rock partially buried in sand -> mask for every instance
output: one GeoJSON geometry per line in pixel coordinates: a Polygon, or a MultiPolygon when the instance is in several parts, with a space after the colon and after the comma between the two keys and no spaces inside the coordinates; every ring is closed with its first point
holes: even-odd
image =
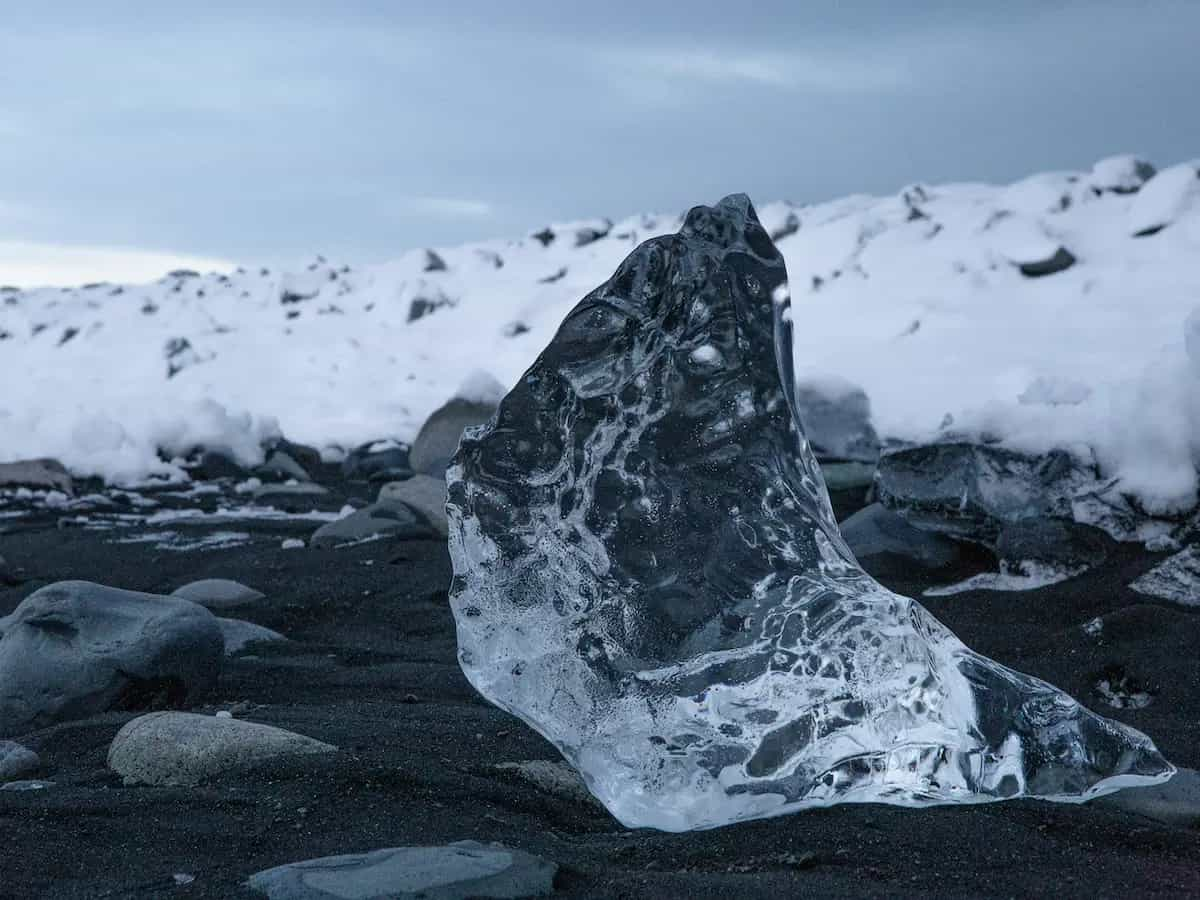
{"type": "Polygon", "coordinates": [[[837,528],[825,485],[794,405],[791,324],[784,263],[745,196],[690,211],[679,234],[648,240],[569,314],[552,342],[501,404],[491,424],[467,431],[448,474],[453,606],[463,673],[484,696],[528,721],[583,772],[589,788],[625,826],[687,831],[843,802],[882,802],[908,806],[979,802],[1025,796],[1072,801],[1165,779],[1173,770],[1144,734],[1094,714],[1060,691],[971,651],[915,601],[888,591],[859,569],[837,528]]]}
{"type": "Polygon", "coordinates": [[[425,900],[466,900],[470,898],[514,898],[550,895],[557,865],[540,857],[497,843],[484,844],[474,841],[462,841],[442,846],[388,848],[367,853],[333,856],[284,865],[257,873],[248,879],[249,888],[271,900],[379,900],[383,898],[421,898],[425,900]]]}
{"type": "Polygon", "coordinates": [[[226,656],[232,656],[242,652],[252,644],[286,642],[286,638],[281,634],[258,624],[242,620],[229,618],[217,618],[224,642],[224,651],[226,656]]]}
{"type": "Polygon", "coordinates": [[[203,579],[183,585],[172,592],[171,596],[182,598],[201,605],[211,610],[224,610],[253,605],[264,599],[266,594],[233,580],[225,579],[203,579]]]}
{"type": "Polygon", "coordinates": [[[445,512],[446,492],[445,480],[427,475],[419,474],[405,481],[391,482],[382,486],[378,496],[378,504],[385,506],[402,504],[423,514],[443,538],[448,534],[448,523],[445,512]]]}
{"type": "Polygon", "coordinates": [[[216,617],[201,606],[183,599],[127,591],[87,582],[73,581],[46,586],[25,599],[11,615],[0,621],[0,736],[18,735],[58,722],[81,718],[105,711],[184,706],[204,694],[217,680],[223,657],[223,643],[216,617]]]}
{"type": "Polygon", "coordinates": [[[405,539],[433,539],[439,537],[437,529],[423,516],[407,506],[376,503],[336,521],[325,524],[315,531],[310,542],[313,547],[334,547],[382,537],[405,539]]]}
{"type": "Polygon", "coordinates": [[[189,786],[223,773],[250,768],[271,760],[336,752],[337,748],[317,740],[267,725],[237,719],[175,712],[160,712],[140,717],[126,724],[115,736],[108,752],[108,766],[128,783],[158,786],[189,786]]]}
{"type": "Polygon", "coordinates": [[[40,765],[40,759],[36,753],[17,743],[5,740],[0,740],[0,783],[20,779],[36,771],[40,765]]]}

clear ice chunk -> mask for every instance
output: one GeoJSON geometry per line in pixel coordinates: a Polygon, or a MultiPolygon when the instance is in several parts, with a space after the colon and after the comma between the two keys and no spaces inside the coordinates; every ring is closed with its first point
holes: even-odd
{"type": "Polygon", "coordinates": [[[793,391],[791,321],[784,263],[744,195],[691,210],[678,234],[652,239],[635,249],[610,280],[583,299],[487,424],[467,430],[448,474],[453,606],[462,668],[477,691],[545,735],[582,774],[590,790],[622,823],[680,832],[844,802],[882,802],[908,806],[991,801],[1023,796],[1077,802],[1124,787],[1164,781],[1174,771],[1144,734],[1088,711],[1056,688],[975,654],[916,602],[885,589],[862,571],[838,531],[822,476],[799,422],[793,391]]]}

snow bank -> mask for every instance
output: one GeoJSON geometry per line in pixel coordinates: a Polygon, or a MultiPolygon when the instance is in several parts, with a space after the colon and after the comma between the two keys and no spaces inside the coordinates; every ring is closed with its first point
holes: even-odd
{"type": "MultiPolygon", "coordinates": [[[[865,388],[880,437],[918,442],[949,433],[988,436],[1031,453],[1062,446],[1094,461],[1153,512],[1173,512],[1195,504],[1200,433],[1200,319],[1188,319],[1200,304],[1200,211],[1194,162],[1158,171],[1133,157],[1112,157],[1083,173],[1047,173],[1006,185],[909,186],[892,197],[854,196],[816,205],[763,203],[759,214],[788,260],[798,375],[835,388],[847,381],[865,388]]],[[[410,252],[388,264],[354,270],[322,259],[288,272],[251,268],[228,275],[176,273],[151,284],[0,292],[0,459],[54,455],[75,471],[126,481],[179,471],[163,461],[197,443],[221,445],[249,460],[274,432],[330,451],[383,437],[410,440],[429,413],[456,393],[495,396],[488,376],[513,384],[579,298],[605,280],[637,242],[678,229],[681,217],[642,215],[614,223],[601,219],[554,225],[524,238],[410,252]]]]}

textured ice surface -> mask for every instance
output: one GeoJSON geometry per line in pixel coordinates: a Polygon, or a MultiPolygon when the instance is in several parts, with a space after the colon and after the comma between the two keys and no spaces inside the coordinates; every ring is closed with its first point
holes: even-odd
{"type": "Polygon", "coordinates": [[[1166,778],[1173,770],[1143,734],[1095,715],[1045,682],[1014,672],[969,650],[916,602],[886,590],[861,571],[839,534],[818,466],[801,429],[793,400],[791,321],[784,263],[744,195],[692,210],[679,233],[638,246],[609,281],[583,299],[489,423],[467,431],[448,474],[453,603],[463,670],[481,694],[527,721],[556,744],[607,808],[626,825],[676,830],[702,828],[840,802],[877,801],[906,805],[989,801],[1024,795],[1071,801],[1166,778]]]}

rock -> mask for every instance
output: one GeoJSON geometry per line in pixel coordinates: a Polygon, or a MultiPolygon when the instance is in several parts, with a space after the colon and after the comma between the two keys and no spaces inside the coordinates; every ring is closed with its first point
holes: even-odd
{"type": "Polygon", "coordinates": [[[1097,190],[1122,194],[1135,193],[1156,173],[1155,167],[1150,163],[1131,155],[1122,155],[1105,158],[1099,161],[1094,165],[1087,179],[1088,183],[1097,190]]]}
{"type": "Polygon", "coordinates": [[[470,898],[514,898],[550,895],[558,866],[542,858],[496,843],[485,844],[474,841],[462,841],[443,846],[386,848],[367,853],[332,856],[284,865],[256,873],[247,881],[250,889],[273,900],[381,900],[385,898],[422,898],[426,900],[466,900],[470,898]]]}
{"type": "Polygon", "coordinates": [[[1200,172],[1193,163],[1185,163],[1161,170],[1146,182],[1132,199],[1129,210],[1129,233],[1135,237],[1146,237],[1151,236],[1200,209],[1200,172]]]}
{"type": "Polygon", "coordinates": [[[821,464],[821,471],[829,492],[840,491],[864,490],[873,484],[876,467],[874,463],[854,462],[827,462],[821,464]]]}
{"type": "Polygon", "coordinates": [[[1188,828],[1200,827],[1200,772],[1189,768],[1180,768],[1167,783],[1144,787],[1129,788],[1095,801],[1096,805],[1124,811],[1166,824],[1188,828]]]}
{"type": "Polygon", "coordinates": [[[302,483],[267,484],[253,489],[252,496],[257,503],[288,511],[298,512],[331,505],[335,507],[341,502],[331,497],[328,489],[318,484],[308,482],[302,483]]]}
{"type": "Polygon", "coordinates": [[[951,566],[961,559],[961,551],[957,544],[945,536],[920,530],[900,516],[877,502],[857,512],[841,523],[840,528],[843,537],[857,559],[862,562],[885,556],[899,557],[927,569],[934,570],[951,566]]]}
{"type": "Polygon", "coordinates": [[[1065,248],[1060,246],[1050,255],[1041,259],[1035,259],[1018,263],[1018,269],[1024,276],[1033,278],[1047,276],[1064,271],[1076,263],[1076,257],[1065,248]]]}
{"type": "Polygon", "coordinates": [[[238,719],[176,712],[159,712],[142,716],[127,723],[114,737],[107,756],[108,766],[129,784],[143,784],[155,786],[190,786],[223,773],[250,768],[270,760],[336,752],[337,748],[323,742],[271,726],[238,719]]]}
{"type": "Polygon", "coordinates": [[[310,473],[321,468],[323,464],[321,451],[312,446],[296,443],[281,437],[274,440],[268,449],[268,457],[273,453],[281,453],[285,454],[306,472],[310,473]]]}
{"type": "Polygon", "coordinates": [[[402,504],[423,514],[439,534],[444,537],[448,534],[448,524],[445,511],[446,493],[446,484],[444,480],[420,473],[409,480],[385,484],[380,490],[377,503],[382,506],[391,506],[402,504]]]}
{"type": "Polygon", "coordinates": [[[395,506],[376,503],[341,519],[321,526],[312,536],[310,544],[315,547],[327,547],[360,541],[379,536],[386,536],[404,539],[433,539],[440,536],[438,530],[422,515],[406,506],[395,506]]]}
{"type": "Polygon", "coordinates": [[[407,446],[394,441],[376,441],[361,446],[352,451],[342,463],[342,473],[347,480],[358,481],[371,481],[383,478],[390,480],[402,480],[412,477],[413,473],[409,460],[409,450],[407,446]]]}
{"type": "Polygon", "coordinates": [[[849,461],[865,463],[873,466],[879,457],[879,439],[870,421],[870,402],[865,392],[858,386],[839,378],[824,377],[807,379],[796,383],[796,403],[805,433],[816,456],[819,461],[849,461]]]}
{"type": "Polygon", "coordinates": [[[40,765],[40,759],[36,753],[15,742],[0,739],[0,782],[7,782],[22,778],[36,771],[40,765]]]}
{"type": "Polygon", "coordinates": [[[444,479],[447,466],[458,447],[463,430],[467,427],[481,424],[489,420],[496,408],[494,404],[455,397],[432,414],[422,427],[413,443],[410,453],[411,468],[416,472],[444,479]]]}
{"type": "Polygon", "coordinates": [[[1171,556],[1133,581],[1129,586],[1133,590],[1146,596],[1186,606],[1200,607],[1200,547],[1192,545],[1171,556]]]}
{"type": "Polygon", "coordinates": [[[995,546],[995,552],[1001,563],[1017,564],[1031,562],[1055,569],[1079,570],[1093,567],[1105,562],[1117,543],[1100,529],[1065,519],[1024,518],[1002,524],[995,546]]]}
{"type": "Polygon", "coordinates": [[[217,619],[205,608],[183,599],[127,591],[82,581],[67,581],[44,587],[26,598],[0,625],[0,737],[17,735],[58,722],[110,711],[184,706],[201,696],[216,682],[223,658],[223,644],[217,619]]]}
{"type": "Polygon", "coordinates": [[[272,450],[268,454],[264,462],[254,469],[254,474],[261,478],[269,480],[282,481],[293,479],[300,482],[310,482],[311,478],[308,472],[289,454],[281,450],[272,450]]]}
{"type": "Polygon", "coordinates": [[[245,650],[249,644],[283,642],[287,640],[284,636],[270,629],[248,621],[228,618],[217,618],[223,638],[225,656],[232,656],[245,650]]]}
{"type": "Polygon", "coordinates": [[[236,460],[222,451],[214,450],[207,450],[201,454],[199,461],[190,471],[192,479],[204,481],[223,478],[236,479],[243,479],[247,473],[247,469],[236,460]]]}
{"type": "Polygon", "coordinates": [[[581,300],[487,424],[465,433],[448,475],[449,548],[454,573],[449,593],[464,675],[486,698],[522,718],[558,747],[609,811],[628,827],[690,830],[843,802],[879,802],[911,806],[1032,796],[1073,802],[1129,784],[1163,781],[1172,769],[1144,734],[1091,712],[1056,689],[971,651],[917,602],[886,590],[859,568],[839,532],[794,400],[792,322],[785,266],[745,196],[690,211],[679,233],[642,242],[606,282],[581,300]]]}
{"type": "Polygon", "coordinates": [[[264,599],[266,595],[237,581],[225,579],[204,579],[187,583],[173,591],[171,595],[193,602],[212,610],[224,610],[255,604],[264,599]]]}
{"type": "Polygon", "coordinates": [[[511,772],[543,792],[563,798],[577,804],[602,808],[596,799],[591,793],[577,771],[563,761],[531,760],[522,762],[510,762],[498,764],[495,769],[504,772],[511,772]]]}
{"type": "Polygon", "coordinates": [[[0,464],[0,487],[25,487],[34,489],[57,490],[67,494],[73,494],[73,481],[65,467],[55,459],[41,458],[0,464]]]}

